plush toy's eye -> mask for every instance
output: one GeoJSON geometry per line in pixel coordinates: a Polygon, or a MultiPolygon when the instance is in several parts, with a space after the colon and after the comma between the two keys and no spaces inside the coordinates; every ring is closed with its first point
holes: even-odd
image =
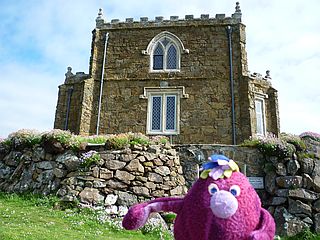
{"type": "Polygon", "coordinates": [[[236,197],[240,195],[240,187],[237,185],[233,185],[232,187],[231,185],[229,192],[230,190],[230,193],[234,195],[236,197]]]}
{"type": "Polygon", "coordinates": [[[208,190],[211,195],[212,195],[217,192],[219,191],[219,189],[217,185],[213,183],[212,183],[208,186],[208,190]]]}

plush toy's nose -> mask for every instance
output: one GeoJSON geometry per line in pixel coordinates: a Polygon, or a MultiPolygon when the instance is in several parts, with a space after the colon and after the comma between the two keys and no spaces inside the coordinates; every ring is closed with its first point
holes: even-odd
{"type": "Polygon", "coordinates": [[[215,216],[221,218],[225,219],[231,217],[237,211],[238,207],[238,202],[236,198],[230,192],[222,190],[221,190],[211,195],[210,206],[212,211],[215,216]]]}

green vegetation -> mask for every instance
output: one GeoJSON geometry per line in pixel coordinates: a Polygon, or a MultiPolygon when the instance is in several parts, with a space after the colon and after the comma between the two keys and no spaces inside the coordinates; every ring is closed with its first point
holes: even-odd
{"type": "Polygon", "coordinates": [[[142,239],[155,240],[163,239],[166,240],[173,240],[170,234],[162,231],[158,228],[152,227],[147,227],[142,231],[127,231],[122,229],[118,221],[108,219],[103,213],[103,211],[94,211],[87,209],[80,209],[76,208],[63,210],[58,210],[60,205],[57,198],[53,197],[26,195],[21,195],[0,193],[0,239],[7,240],[40,240],[38,239],[47,240],[55,239],[64,240],[76,239],[81,240],[88,240],[92,239],[97,240],[116,239],[144,240],[142,239]]]}
{"type": "Polygon", "coordinates": [[[303,140],[298,136],[293,134],[283,133],[281,133],[280,138],[288,143],[293,145],[297,151],[302,152],[300,151],[305,151],[307,147],[303,140]]]}
{"type": "MultiPolygon", "coordinates": [[[[59,142],[65,147],[72,146],[72,140],[73,136],[70,131],[66,131],[58,129],[55,129],[49,132],[42,133],[41,136],[43,141],[55,141],[59,142]]],[[[26,129],[25,131],[27,131],[26,129]]]]}
{"type": "Polygon", "coordinates": [[[298,154],[303,152],[306,150],[306,146],[303,140],[298,136],[291,134],[282,133],[278,138],[274,134],[269,134],[265,136],[255,136],[249,139],[244,141],[244,143],[240,146],[254,147],[258,148],[258,150],[266,156],[276,156],[280,158],[285,158],[290,156],[297,151],[298,154]]]}
{"type": "Polygon", "coordinates": [[[101,160],[101,157],[99,153],[93,150],[90,151],[82,154],[81,155],[80,159],[81,165],[82,167],[87,168],[101,160]]]}
{"type": "Polygon", "coordinates": [[[308,139],[308,138],[313,140],[316,141],[320,142],[320,134],[312,132],[305,132],[301,134],[300,135],[301,138],[305,138],[308,139]]]}
{"type": "Polygon", "coordinates": [[[281,238],[281,240],[318,240],[320,239],[320,235],[315,234],[310,231],[311,230],[307,229],[303,231],[294,236],[290,237],[281,238]]]}
{"type": "Polygon", "coordinates": [[[87,136],[75,135],[68,131],[56,129],[47,132],[41,133],[34,130],[23,129],[9,135],[6,139],[0,139],[0,147],[8,150],[17,148],[22,147],[32,147],[38,144],[59,142],[64,148],[68,149],[77,150],[81,149],[83,145],[90,144],[106,144],[106,147],[110,149],[123,149],[130,146],[138,145],[147,146],[153,144],[160,144],[164,145],[168,143],[168,139],[164,136],[160,136],[148,137],[141,133],[126,133],[115,135],[99,135],[87,136]]]}
{"type": "Polygon", "coordinates": [[[129,138],[127,134],[121,134],[110,137],[106,142],[106,145],[108,149],[123,149],[129,146],[129,138]]]}
{"type": "Polygon", "coordinates": [[[176,217],[176,214],[174,213],[166,213],[162,215],[163,218],[167,224],[173,224],[176,217]]]}
{"type": "MultiPolygon", "coordinates": [[[[140,133],[133,133],[129,132],[129,133],[114,135],[111,136],[107,139],[106,144],[109,149],[123,149],[131,145],[131,146],[138,145],[147,146],[151,144],[159,144],[159,142],[157,142],[157,143],[150,138],[140,133]]],[[[162,137],[161,139],[165,138],[166,137],[162,137]]]]}
{"type": "Polygon", "coordinates": [[[29,131],[24,130],[20,130],[16,132],[10,134],[7,139],[5,139],[1,142],[4,146],[5,148],[9,148],[13,147],[14,148],[18,148],[24,146],[31,147],[36,144],[39,144],[41,141],[41,135],[38,131],[34,130],[27,130],[29,131]]]}

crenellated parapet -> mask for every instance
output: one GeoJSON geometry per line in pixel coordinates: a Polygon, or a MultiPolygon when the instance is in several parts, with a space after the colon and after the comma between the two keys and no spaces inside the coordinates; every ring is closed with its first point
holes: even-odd
{"type": "Polygon", "coordinates": [[[209,24],[207,25],[216,24],[223,24],[230,25],[234,24],[241,23],[241,17],[242,15],[239,3],[237,1],[234,14],[229,17],[224,14],[216,14],[215,17],[212,17],[208,14],[201,14],[200,17],[196,17],[193,15],[187,15],[183,18],[179,18],[179,16],[172,16],[168,19],[166,19],[162,16],[157,16],[153,19],[149,19],[148,17],[140,17],[140,19],[136,20],[133,18],[126,18],[123,22],[119,19],[112,19],[109,23],[104,17],[102,9],[100,7],[96,21],[96,28],[101,29],[127,28],[151,27],[168,26],[185,26],[197,24],[209,24]]]}

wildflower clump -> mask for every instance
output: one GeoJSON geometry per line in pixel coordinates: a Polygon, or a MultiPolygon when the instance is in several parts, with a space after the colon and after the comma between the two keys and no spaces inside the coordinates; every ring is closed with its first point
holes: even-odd
{"type": "Polygon", "coordinates": [[[290,144],[291,144],[295,147],[297,151],[301,152],[306,150],[306,145],[302,139],[298,136],[293,134],[285,133],[281,133],[280,138],[290,144]]]}
{"type": "Polygon", "coordinates": [[[148,137],[141,133],[133,133],[129,132],[128,135],[130,145],[138,145],[136,144],[143,145],[149,145],[150,143],[150,139],[148,137]]]}
{"type": "Polygon", "coordinates": [[[7,139],[3,140],[3,142],[2,143],[6,145],[8,147],[16,148],[27,147],[31,147],[37,144],[40,144],[41,142],[41,133],[36,130],[22,129],[10,134],[7,139]]]}
{"type": "Polygon", "coordinates": [[[300,134],[300,138],[309,138],[315,141],[316,141],[320,142],[320,134],[312,132],[302,132],[304,133],[300,134]]]}
{"type": "Polygon", "coordinates": [[[68,131],[57,129],[53,129],[53,130],[46,132],[42,134],[42,139],[45,143],[46,141],[51,142],[58,142],[62,144],[62,145],[66,147],[71,145],[71,143],[72,135],[70,131],[68,131]]]}
{"type": "Polygon", "coordinates": [[[84,150],[88,144],[105,144],[106,149],[123,149],[139,145],[141,146],[158,145],[160,144],[165,145],[169,142],[167,137],[163,136],[155,136],[149,137],[141,133],[132,133],[132,132],[117,134],[99,135],[85,136],[72,134],[69,130],[52,129],[54,130],[41,133],[34,130],[23,129],[9,135],[7,139],[0,139],[0,149],[8,149],[27,146],[27,147],[31,147],[37,144],[42,144],[48,152],[57,153],[62,152],[66,149],[71,149],[75,151],[84,150]]]}
{"type": "Polygon", "coordinates": [[[90,166],[98,163],[101,159],[101,157],[99,153],[93,150],[91,150],[87,152],[81,154],[80,161],[80,165],[85,168],[91,167],[90,166]]]}
{"type": "Polygon", "coordinates": [[[110,135],[108,139],[106,141],[106,145],[107,149],[123,149],[128,147],[131,146],[139,145],[146,146],[150,145],[152,143],[150,139],[145,135],[141,133],[137,133],[127,132],[129,133],[124,133],[116,135],[110,135]]]}
{"type": "Polygon", "coordinates": [[[167,145],[165,144],[169,143],[169,141],[168,137],[159,135],[154,136],[150,137],[150,142],[153,144],[158,145],[162,144],[163,145],[167,145]]]}
{"type": "Polygon", "coordinates": [[[0,138],[0,152],[3,151],[5,151],[10,150],[11,146],[11,142],[8,138],[4,139],[5,138],[0,138]]]}
{"type": "Polygon", "coordinates": [[[250,140],[245,141],[241,146],[257,147],[260,152],[266,156],[276,156],[280,158],[285,158],[291,156],[296,150],[294,145],[290,143],[283,139],[279,138],[273,134],[270,133],[265,136],[254,136],[250,138],[250,140]]]}
{"type": "Polygon", "coordinates": [[[105,145],[107,149],[123,149],[129,146],[129,139],[128,134],[119,134],[117,135],[113,135],[108,138],[105,145]]]}

